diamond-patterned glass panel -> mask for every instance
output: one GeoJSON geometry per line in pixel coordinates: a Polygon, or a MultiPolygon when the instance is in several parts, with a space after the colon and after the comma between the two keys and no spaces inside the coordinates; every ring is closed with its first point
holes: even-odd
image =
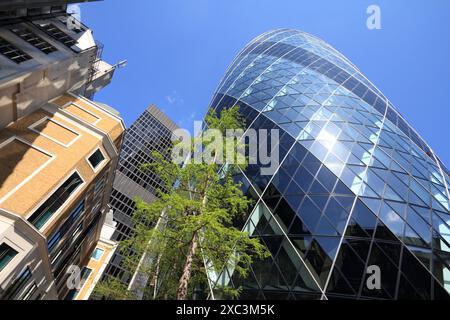
{"type": "MultiPolygon", "coordinates": [[[[261,175],[261,163],[248,166],[235,180],[242,182],[244,193],[257,201],[247,220],[237,224],[262,241],[269,249],[272,257],[254,263],[247,279],[237,279],[231,270],[221,270],[218,284],[243,287],[241,298],[279,299],[448,299],[450,290],[450,250],[449,171],[423,140],[395,109],[383,94],[361,74],[359,70],[341,54],[320,39],[297,30],[279,29],[261,35],[245,47],[231,64],[212,99],[211,108],[219,110],[238,104],[249,129],[279,129],[280,162],[273,175],[261,175]],[[382,276],[379,290],[372,290],[367,286],[369,266],[379,266],[382,276]]],[[[269,150],[274,147],[268,142],[269,150]]]]}

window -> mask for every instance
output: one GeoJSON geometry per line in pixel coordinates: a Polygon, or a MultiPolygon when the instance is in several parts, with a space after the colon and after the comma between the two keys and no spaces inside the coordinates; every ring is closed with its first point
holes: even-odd
{"type": "Polygon", "coordinates": [[[9,262],[16,256],[18,252],[13,249],[8,245],[6,243],[2,243],[0,246],[0,271],[2,271],[9,262]]]}
{"type": "Polygon", "coordinates": [[[49,238],[48,243],[48,249],[50,253],[57,247],[61,239],[73,225],[73,224],[78,218],[84,210],[85,206],[85,200],[83,199],[84,200],[80,201],[77,205],[72,211],[70,215],[67,219],[57,231],[49,238]]]}
{"type": "Polygon", "coordinates": [[[79,202],[79,203],[74,209],[66,222],[67,223],[71,224],[72,223],[77,219],[84,210],[85,208],[85,203],[84,198],[83,200],[79,202]]]}
{"type": "Polygon", "coordinates": [[[89,277],[92,272],[92,269],[88,268],[89,267],[84,267],[82,271],[81,272],[81,281],[80,286],[83,286],[86,281],[89,277]]]}
{"type": "Polygon", "coordinates": [[[21,50],[14,46],[9,42],[2,38],[0,38],[0,53],[8,58],[18,64],[25,61],[32,59],[32,57],[21,50]]]}
{"type": "Polygon", "coordinates": [[[81,222],[77,227],[72,234],[72,237],[74,241],[76,240],[81,233],[83,229],[83,223],[81,222]]]}
{"type": "Polygon", "coordinates": [[[62,250],[60,250],[51,261],[52,266],[53,266],[57,263],[56,262],[60,257],[62,253],[62,250]]]}
{"type": "Polygon", "coordinates": [[[65,300],[75,300],[76,296],[78,295],[79,291],[75,289],[71,289],[73,290],[70,290],[64,299],[65,300]]]}
{"type": "Polygon", "coordinates": [[[32,31],[27,28],[24,27],[20,28],[15,28],[10,30],[22,39],[35,47],[41,51],[46,54],[48,54],[57,50],[56,48],[37,35],[32,31]]]}
{"type": "Polygon", "coordinates": [[[58,230],[48,241],[48,251],[51,253],[58,243],[62,236],[60,231],[58,230]]]}
{"type": "Polygon", "coordinates": [[[66,11],[65,6],[63,5],[53,5],[52,7],[51,5],[51,9],[50,12],[53,13],[65,13],[66,11]]]}
{"type": "Polygon", "coordinates": [[[40,26],[46,33],[66,46],[70,48],[71,47],[76,44],[76,41],[71,37],[67,34],[65,33],[57,27],[52,23],[41,24],[40,26]]]}
{"type": "Polygon", "coordinates": [[[92,258],[95,260],[99,260],[103,254],[104,252],[104,250],[99,248],[95,248],[92,254],[92,258]]]}
{"type": "Polygon", "coordinates": [[[16,298],[16,294],[22,289],[31,277],[32,275],[30,269],[27,267],[18,277],[6,291],[2,299],[9,300],[15,298],[16,298]]]}
{"type": "Polygon", "coordinates": [[[37,228],[40,229],[53,215],[56,212],[60,209],[70,196],[83,182],[83,181],[77,172],[74,172],[43,204],[27,219],[37,228]]]}
{"type": "Polygon", "coordinates": [[[31,300],[32,296],[34,295],[38,288],[36,284],[37,283],[33,283],[27,290],[23,295],[21,299],[24,300],[31,300]]]}
{"type": "MultiPolygon", "coordinates": [[[[92,269],[86,267],[82,269],[81,276],[81,280],[80,287],[82,287],[92,271],[92,269]]],[[[64,299],[65,300],[75,300],[79,292],[79,290],[75,289],[71,289],[73,290],[70,290],[64,299]]]]}
{"type": "Polygon", "coordinates": [[[94,169],[97,168],[100,163],[105,160],[105,159],[100,149],[97,149],[93,154],[88,157],[88,160],[91,165],[94,169]]]}
{"type": "Polygon", "coordinates": [[[103,191],[104,184],[105,182],[105,178],[101,178],[103,179],[98,180],[95,185],[94,190],[94,197],[95,197],[103,191]]]}
{"type": "MultiPolygon", "coordinates": [[[[97,231],[98,221],[99,223],[101,215],[95,215],[95,216],[93,219],[89,224],[89,225],[86,230],[84,235],[84,239],[86,239],[90,238],[95,235],[95,232],[93,231],[97,231]]],[[[86,242],[89,242],[91,240],[86,240],[86,242]]]]}

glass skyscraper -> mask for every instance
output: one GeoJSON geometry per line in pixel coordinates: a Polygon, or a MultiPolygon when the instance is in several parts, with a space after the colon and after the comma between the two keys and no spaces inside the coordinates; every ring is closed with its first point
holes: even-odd
{"type": "MultiPolygon", "coordinates": [[[[172,144],[171,140],[173,131],[177,129],[177,125],[155,106],[151,105],[146,109],[130,127],[126,131],[120,155],[110,200],[110,205],[114,213],[114,219],[117,223],[116,230],[112,236],[112,240],[119,242],[129,238],[133,235],[133,230],[134,224],[132,219],[135,209],[134,197],[139,197],[148,203],[153,202],[157,196],[157,190],[162,188],[162,182],[158,176],[151,170],[143,171],[141,165],[152,162],[152,151],[162,152],[168,149],[172,144]]],[[[132,275],[123,265],[123,258],[121,252],[117,250],[105,270],[104,277],[115,277],[127,285],[131,279],[132,275]]]]}
{"type": "Polygon", "coordinates": [[[228,68],[213,97],[210,107],[219,110],[238,104],[249,129],[279,129],[280,164],[274,175],[261,175],[261,165],[250,165],[235,178],[242,182],[245,194],[255,200],[255,204],[244,221],[237,224],[265,243],[272,255],[267,259],[255,261],[247,278],[241,280],[230,267],[212,280],[216,284],[243,288],[241,298],[282,299],[448,299],[450,290],[450,221],[449,198],[450,173],[429,146],[398,112],[391,103],[351,62],[325,42],[311,35],[295,30],[281,29],[265,33],[253,40],[241,51],[228,68]],[[381,289],[371,289],[367,284],[373,270],[371,266],[377,266],[380,271],[381,289]]]}

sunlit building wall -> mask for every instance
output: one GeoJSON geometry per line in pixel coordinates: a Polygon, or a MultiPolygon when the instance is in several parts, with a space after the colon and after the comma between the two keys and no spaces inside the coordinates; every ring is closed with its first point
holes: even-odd
{"type": "Polygon", "coordinates": [[[71,299],[78,295],[82,281],[91,270],[87,265],[97,245],[106,215],[110,210],[108,204],[125,126],[117,111],[107,105],[87,99],[110,82],[115,68],[101,59],[102,46],[94,40],[91,30],[66,13],[66,3],[75,1],[3,1],[0,5],[0,259],[0,299],[34,300],[41,299],[71,299]]]}

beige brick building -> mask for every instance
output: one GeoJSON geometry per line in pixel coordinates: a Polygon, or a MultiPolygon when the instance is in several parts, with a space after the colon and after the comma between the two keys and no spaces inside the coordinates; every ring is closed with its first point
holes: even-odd
{"type": "MultiPolygon", "coordinates": [[[[98,244],[106,215],[109,211],[108,203],[125,125],[117,112],[103,104],[87,99],[110,82],[115,68],[102,60],[100,56],[101,47],[93,39],[91,30],[79,23],[75,29],[67,23],[72,19],[61,10],[49,13],[45,10],[32,16],[19,17],[9,20],[0,18],[0,274],[0,299],[57,299],[72,298],[85,293],[80,290],[86,276],[86,266],[91,258],[99,255],[96,246],[103,246],[103,251],[114,250],[116,245],[103,238],[98,244]]],[[[0,17],[4,17],[1,11],[7,9],[0,7],[0,17]]]]}

